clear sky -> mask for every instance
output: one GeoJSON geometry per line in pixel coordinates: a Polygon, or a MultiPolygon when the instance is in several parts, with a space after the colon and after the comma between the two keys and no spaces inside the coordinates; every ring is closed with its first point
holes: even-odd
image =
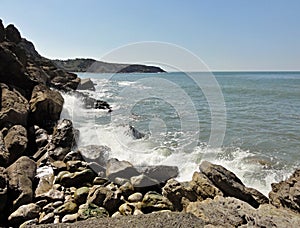
{"type": "Polygon", "coordinates": [[[294,0],[158,0],[102,0],[0,0],[0,17],[5,25],[13,23],[20,29],[22,36],[34,42],[37,50],[46,57],[64,59],[78,57],[89,57],[100,59],[102,55],[120,46],[139,41],[160,41],[173,43],[186,48],[197,55],[213,70],[300,70],[300,0],[294,0]]]}

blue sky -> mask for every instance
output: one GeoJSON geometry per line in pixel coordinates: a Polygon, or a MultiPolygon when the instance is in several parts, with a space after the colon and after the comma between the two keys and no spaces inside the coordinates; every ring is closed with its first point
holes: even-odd
{"type": "Polygon", "coordinates": [[[91,57],[99,59],[106,53],[120,46],[139,41],[160,41],[172,43],[186,48],[198,56],[213,70],[300,70],[300,1],[296,0],[193,0],[186,1],[172,0],[154,0],[150,1],[142,0],[110,1],[92,0],[43,0],[39,1],[33,0],[22,1],[18,0],[1,0],[0,9],[0,17],[5,25],[13,23],[20,29],[22,36],[34,42],[37,49],[44,57],[57,58],[91,57]]]}

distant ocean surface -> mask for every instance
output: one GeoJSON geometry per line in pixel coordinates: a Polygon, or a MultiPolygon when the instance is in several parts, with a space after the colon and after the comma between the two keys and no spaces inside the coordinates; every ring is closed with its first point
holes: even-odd
{"type": "MultiPolygon", "coordinates": [[[[83,91],[95,98],[104,100],[111,104],[113,111],[110,115],[105,111],[84,109],[80,99],[64,94],[65,102],[62,118],[72,119],[76,128],[80,130],[80,146],[93,144],[105,145],[111,148],[110,157],[127,160],[136,165],[150,165],[161,164],[178,166],[180,170],[180,175],[178,179],[183,181],[190,180],[194,171],[198,170],[198,166],[203,159],[222,165],[232,171],[248,186],[256,188],[267,195],[271,188],[270,184],[285,178],[300,166],[300,72],[217,72],[213,74],[219,84],[225,100],[226,116],[226,131],[223,145],[217,148],[211,148],[208,144],[208,140],[211,133],[211,115],[209,103],[199,87],[189,76],[183,73],[133,74],[102,74],[80,73],[79,78],[91,78],[96,88],[96,92],[88,91],[83,91]],[[183,90],[193,104],[198,116],[197,124],[192,116],[189,121],[182,123],[175,104],[185,107],[186,98],[179,95],[183,90]],[[128,123],[148,136],[143,139],[133,139],[128,130],[128,123]],[[193,137],[196,133],[189,129],[200,123],[200,133],[198,138],[193,137]],[[174,87],[167,87],[159,83],[160,79],[164,79],[178,86],[174,87]],[[132,104],[126,103],[125,94],[136,98],[136,102],[132,104]],[[146,98],[141,95],[155,90],[158,95],[146,98]],[[188,146],[191,140],[197,141],[192,146],[188,146]],[[158,83],[144,83],[146,79],[158,83]]],[[[184,113],[185,117],[193,114],[187,108],[184,113]]],[[[191,73],[196,77],[202,77],[204,73],[191,73]]]]}

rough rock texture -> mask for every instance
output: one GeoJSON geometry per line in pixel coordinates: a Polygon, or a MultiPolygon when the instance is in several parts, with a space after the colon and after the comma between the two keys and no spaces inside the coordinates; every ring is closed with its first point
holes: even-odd
{"type": "Polygon", "coordinates": [[[141,206],[141,209],[143,213],[149,213],[155,211],[165,210],[169,210],[173,211],[174,209],[174,208],[171,202],[165,197],[156,192],[152,192],[152,191],[144,195],[141,206]]]}
{"type": "Polygon", "coordinates": [[[187,212],[191,213],[200,218],[207,224],[224,227],[298,227],[300,223],[300,217],[299,215],[284,209],[278,209],[268,204],[263,204],[257,209],[252,208],[249,204],[234,198],[230,197],[225,198],[221,196],[217,196],[214,200],[209,198],[203,201],[199,202],[199,201],[190,203],[187,208],[187,212]]]}
{"type": "MultiPolygon", "coordinates": [[[[27,120],[29,112],[29,107],[28,102],[16,89],[10,88],[6,85],[2,83],[0,84],[1,90],[1,95],[0,99],[1,103],[0,118],[0,127],[9,127],[13,125],[19,124],[25,126],[27,125],[27,120]]],[[[1,68],[0,66],[0,70],[1,72],[1,68]]],[[[1,60],[1,55],[0,58],[1,60]]]]}
{"type": "Polygon", "coordinates": [[[100,207],[104,207],[110,214],[112,214],[116,211],[117,211],[119,207],[122,203],[121,199],[118,196],[114,191],[106,187],[100,186],[95,186],[91,188],[89,194],[87,198],[87,203],[91,203],[96,205],[100,207]]]}
{"type": "Polygon", "coordinates": [[[7,134],[4,139],[5,145],[9,153],[9,158],[8,163],[10,164],[13,162],[22,155],[25,150],[27,146],[28,141],[27,136],[27,130],[21,125],[15,125],[9,129],[7,134]]]}
{"type": "Polygon", "coordinates": [[[28,220],[30,220],[38,217],[41,209],[39,206],[33,203],[31,203],[29,204],[20,206],[20,207],[9,216],[8,220],[11,225],[15,226],[19,225],[28,220]]]}
{"type": "Polygon", "coordinates": [[[64,101],[62,96],[61,96],[59,92],[51,90],[47,87],[43,85],[38,85],[34,87],[32,94],[31,99],[29,103],[30,104],[31,116],[33,123],[40,126],[41,127],[46,127],[50,124],[51,125],[60,118],[60,116],[63,106],[64,101]]]}
{"type": "Polygon", "coordinates": [[[29,158],[25,156],[24,156],[22,157],[21,157],[15,162],[6,169],[8,175],[9,183],[9,192],[10,200],[13,201],[12,204],[13,208],[15,209],[24,204],[31,203],[33,198],[33,194],[32,183],[34,178],[36,174],[36,165],[34,161],[29,158]]]}
{"type": "MultiPolygon", "coordinates": [[[[102,228],[107,227],[124,227],[139,228],[143,227],[152,228],[160,228],[164,227],[168,228],[177,227],[184,227],[195,228],[204,227],[205,223],[200,219],[191,214],[179,213],[162,212],[160,213],[156,213],[144,215],[126,216],[119,217],[115,218],[107,218],[91,219],[84,221],[80,221],[72,224],[72,227],[98,227],[102,228]]],[[[70,227],[70,224],[52,224],[51,227],[70,227]]],[[[41,227],[49,227],[49,225],[38,226],[41,227]]]]}
{"type": "Polygon", "coordinates": [[[197,196],[202,198],[203,200],[207,198],[211,198],[213,199],[216,195],[222,196],[223,194],[218,188],[214,186],[212,182],[203,174],[198,172],[194,172],[192,179],[193,180],[189,182],[189,185],[197,195],[197,196]]]}
{"type": "Polygon", "coordinates": [[[189,203],[195,201],[199,199],[201,201],[202,197],[198,195],[197,197],[196,193],[188,186],[186,187],[174,179],[170,179],[163,188],[162,190],[163,196],[170,200],[171,203],[172,201],[173,206],[176,211],[181,211],[186,208],[189,203]]]}
{"type": "Polygon", "coordinates": [[[269,193],[269,197],[272,204],[277,207],[283,207],[288,208],[299,213],[300,213],[300,168],[293,173],[291,177],[289,177],[286,181],[282,181],[278,183],[273,183],[272,186],[272,191],[269,193]]]}
{"type": "Polygon", "coordinates": [[[216,165],[206,161],[201,163],[200,168],[201,172],[207,176],[211,180],[213,184],[217,187],[227,196],[231,196],[244,201],[256,208],[261,204],[269,202],[268,198],[261,193],[254,189],[247,188],[235,174],[229,171],[220,165],[216,165]]]}

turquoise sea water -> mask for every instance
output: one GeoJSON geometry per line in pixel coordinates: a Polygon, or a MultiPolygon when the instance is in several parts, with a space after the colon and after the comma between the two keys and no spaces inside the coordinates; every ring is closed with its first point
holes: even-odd
{"type": "Polygon", "coordinates": [[[215,85],[209,84],[207,80],[197,80],[206,78],[208,73],[177,73],[143,74],[78,74],[83,78],[91,77],[96,86],[96,92],[84,91],[94,97],[106,100],[112,105],[114,111],[110,114],[98,111],[89,111],[77,108],[79,103],[69,96],[65,95],[66,102],[64,112],[64,117],[73,118],[76,127],[81,130],[81,144],[103,144],[112,148],[111,157],[128,160],[137,165],[158,164],[178,165],[181,173],[180,180],[189,180],[201,161],[206,160],[220,164],[233,171],[243,180],[246,185],[257,188],[267,195],[270,188],[270,183],[284,179],[288,175],[300,165],[300,72],[217,72],[208,76],[215,78],[225,102],[217,96],[210,98],[208,92],[216,89],[215,85]],[[212,126],[220,133],[226,124],[223,143],[217,147],[211,147],[208,142],[212,132],[212,126]],[[147,134],[146,139],[136,140],[129,137],[126,124],[134,125],[138,130],[147,134]],[[216,120],[212,115],[212,108],[215,104],[216,110],[216,120]],[[218,121],[214,126],[212,121],[218,121]]]}

